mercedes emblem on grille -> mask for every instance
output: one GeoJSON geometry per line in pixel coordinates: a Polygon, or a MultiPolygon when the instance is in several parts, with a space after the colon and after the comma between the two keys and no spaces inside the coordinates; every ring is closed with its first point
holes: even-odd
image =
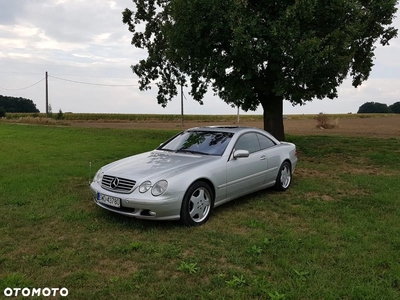
{"type": "Polygon", "coordinates": [[[119,179],[116,177],[111,181],[110,186],[112,189],[116,189],[118,187],[119,183],[119,179]]]}

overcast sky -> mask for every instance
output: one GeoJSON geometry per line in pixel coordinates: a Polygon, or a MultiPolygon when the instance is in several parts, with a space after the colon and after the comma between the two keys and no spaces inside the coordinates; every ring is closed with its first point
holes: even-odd
{"type": "MultiPolygon", "coordinates": [[[[41,112],[45,112],[45,71],[49,73],[49,101],[54,113],[61,109],[66,112],[180,114],[180,95],[168,104],[167,108],[163,108],[156,103],[156,88],[146,92],[138,91],[137,78],[132,72],[130,66],[147,57],[147,53],[130,45],[132,35],[122,21],[122,11],[127,7],[133,9],[134,5],[131,0],[0,0],[0,94],[9,96],[31,98],[41,112]]],[[[400,39],[394,39],[387,47],[378,46],[375,52],[375,65],[368,80],[358,89],[353,88],[348,79],[339,89],[339,97],[334,100],[315,100],[304,106],[293,107],[285,100],[284,107],[284,114],[339,113],[357,112],[359,106],[368,101],[385,103],[389,105],[400,100],[400,39]]],[[[192,99],[185,88],[184,110],[186,114],[235,114],[236,110],[228,105],[210,92],[206,97],[202,106],[192,99]]],[[[397,17],[393,25],[399,29],[400,21],[397,17]]],[[[261,108],[256,112],[248,112],[248,114],[262,113],[261,108]]]]}

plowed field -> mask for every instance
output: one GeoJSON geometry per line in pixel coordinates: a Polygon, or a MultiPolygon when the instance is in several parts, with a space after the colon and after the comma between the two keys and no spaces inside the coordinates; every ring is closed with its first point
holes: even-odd
{"type": "MultiPolygon", "coordinates": [[[[336,126],[331,129],[323,129],[319,127],[317,122],[314,118],[305,119],[290,117],[284,120],[285,133],[297,135],[334,135],[357,136],[389,138],[391,137],[400,138],[400,115],[383,116],[366,118],[354,117],[345,117],[331,120],[336,126]]],[[[137,128],[160,129],[182,129],[200,126],[221,125],[237,125],[236,122],[229,123],[216,120],[215,122],[184,122],[184,126],[179,122],[159,122],[155,121],[137,122],[120,121],[110,122],[71,122],[71,126],[84,127],[111,128],[123,128],[130,129],[137,128]]],[[[239,125],[263,128],[263,123],[260,121],[242,121],[239,125]]]]}

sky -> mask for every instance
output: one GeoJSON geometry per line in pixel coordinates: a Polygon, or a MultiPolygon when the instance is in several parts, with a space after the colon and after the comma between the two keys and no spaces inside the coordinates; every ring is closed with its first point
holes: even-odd
{"type": "MultiPolygon", "coordinates": [[[[93,113],[164,114],[181,114],[181,95],[174,98],[165,109],[156,103],[157,87],[148,91],[140,91],[137,82],[138,78],[129,67],[148,56],[146,52],[131,45],[132,35],[122,21],[122,11],[126,8],[135,9],[132,0],[0,0],[0,95],[28,98],[32,100],[41,112],[45,112],[45,72],[48,72],[49,102],[54,112],[93,113]]],[[[302,106],[293,106],[284,100],[284,114],[349,113],[355,113],[363,103],[373,101],[390,105],[400,100],[400,42],[398,38],[392,40],[389,46],[376,46],[374,64],[369,79],[356,89],[351,84],[351,80],[347,79],[338,89],[338,98],[334,99],[315,100],[302,106]]],[[[189,88],[184,88],[184,114],[236,114],[237,110],[229,106],[210,91],[204,99],[204,105],[200,105],[190,97],[189,88]]],[[[257,111],[239,112],[243,114],[262,114],[261,106],[257,111]]],[[[400,18],[396,18],[393,24],[394,28],[400,28],[400,18]]]]}

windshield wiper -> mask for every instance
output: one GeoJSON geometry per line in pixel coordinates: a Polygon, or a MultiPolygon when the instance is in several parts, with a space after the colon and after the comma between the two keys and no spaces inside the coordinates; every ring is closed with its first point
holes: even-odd
{"type": "Polygon", "coordinates": [[[209,155],[209,154],[204,152],[192,150],[185,149],[181,148],[182,149],[179,149],[175,152],[180,153],[189,153],[194,154],[209,155]]]}

